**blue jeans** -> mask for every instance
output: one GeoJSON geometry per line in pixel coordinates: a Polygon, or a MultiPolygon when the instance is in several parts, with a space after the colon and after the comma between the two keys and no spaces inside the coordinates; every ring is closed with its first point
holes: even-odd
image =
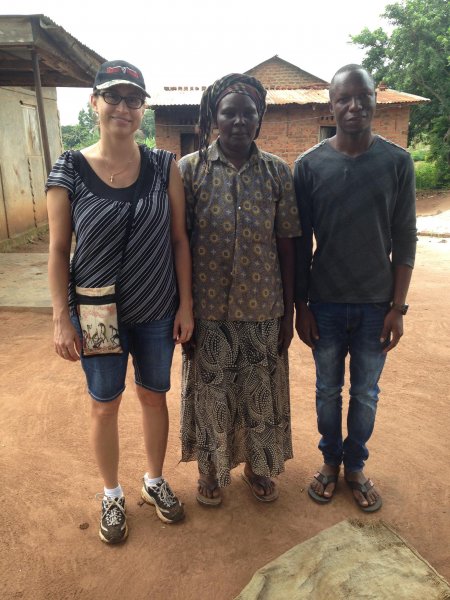
{"type": "Polygon", "coordinates": [[[389,309],[389,303],[369,304],[355,304],[311,302],[310,308],[316,320],[320,339],[315,342],[314,358],[316,367],[316,406],[319,432],[322,436],[319,447],[323,454],[325,463],[334,466],[339,466],[342,461],[347,472],[361,471],[369,455],[366,444],[373,432],[379,392],[378,382],[386,359],[383,349],[389,342],[381,343],[380,339],[385,315],[389,309]],[[343,441],[342,428],[342,388],[344,384],[345,359],[350,354],[350,398],[347,416],[347,437],[343,441]]]}
{"type": "MultiPolygon", "coordinates": [[[[112,401],[124,391],[129,354],[132,354],[135,377],[135,383],[149,390],[162,393],[170,390],[170,373],[174,348],[174,341],[172,335],[174,318],[170,317],[162,320],[133,325],[119,325],[120,339],[123,350],[123,354],[99,355],[88,357],[81,357],[81,363],[86,376],[88,391],[93,399],[100,402],[112,401]]],[[[78,318],[73,314],[72,321],[81,339],[82,334],[78,318]]]]}

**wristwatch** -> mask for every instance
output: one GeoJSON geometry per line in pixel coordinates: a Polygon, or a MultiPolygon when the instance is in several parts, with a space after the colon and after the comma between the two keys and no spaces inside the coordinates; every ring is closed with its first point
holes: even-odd
{"type": "Polygon", "coordinates": [[[408,311],[409,305],[407,304],[401,304],[393,302],[391,304],[391,309],[393,309],[399,311],[402,315],[406,315],[407,311],[408,311]]]}

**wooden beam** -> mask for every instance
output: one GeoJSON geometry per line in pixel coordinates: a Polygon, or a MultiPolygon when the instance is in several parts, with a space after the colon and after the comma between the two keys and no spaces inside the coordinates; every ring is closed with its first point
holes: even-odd
{"type": "Polygon", "coordinates": [[[39,58],[37,53],[34,49],[32,52],[32,57],[34,77],[34,82],[37,104],[40,126],[46,170],[48,176],[52,168],[48,136],[46,121],[42,91],[39,67],[39,58]]]}
{"type": "MultiPolygon", "coordinates": [[[[54,73],[50,74],[46,74],[41,81],[41,85],[44,87],[77,87],[91,89],[91,86],[86,85],[86,81],[82,81],[73,78],[69,78],[63,74],[54,73]]],[[[24,73],[4,74],[0,73],[0,87],[35,87],[35,82],[33,72],[29,74],[24,73]]]]}

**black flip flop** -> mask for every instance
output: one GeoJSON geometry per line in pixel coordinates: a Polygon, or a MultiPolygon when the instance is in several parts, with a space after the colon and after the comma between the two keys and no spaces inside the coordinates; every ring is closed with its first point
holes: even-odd
{"type": "MultiPolygon", "coordinates": [[[[374,486],[373,482],[369,478],[362,484],[358,482],[354,481],[350,481],[346,478],[346,483],[352,490],[356,490],[362,493],[367,501],[367,494],[374,486]]],[[[366,506],[362,506],[358,501],[354,495],[353,496],[355,501],[358,507],[364,512],[370,513],[378,511],[382,505],[382,498],[379,496],[377,500],[374,504],[366,506]]]]}
{"type": "MultiPolygon", "coordinates": [[[[337,484],[338,479],[338,475],[325,475],[321,472],[317,472],[313,477],[322,484],[325,489],[328,484],[333,483],[337,484]]],[[[320,504],[325,504],[329,503],[332,499],[334,494],[330,497],[321,496],[314,491],[310,485],[308,489],[308,493],[312,500],[320,504]]]]}

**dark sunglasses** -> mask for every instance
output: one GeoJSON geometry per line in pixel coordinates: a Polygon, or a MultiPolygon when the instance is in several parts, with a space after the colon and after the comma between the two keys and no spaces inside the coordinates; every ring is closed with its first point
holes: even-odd
{"type": "Polygon", "coordinates": [[[122,100],[124,100],[128,108],[133,109],[138,109],[142,107],[145,101],[142,97],[136,96],[122,96],[115,92],[106,91],[97,93],[103,98],[105,102],[111,105],[119,105],[122,100]]]}

